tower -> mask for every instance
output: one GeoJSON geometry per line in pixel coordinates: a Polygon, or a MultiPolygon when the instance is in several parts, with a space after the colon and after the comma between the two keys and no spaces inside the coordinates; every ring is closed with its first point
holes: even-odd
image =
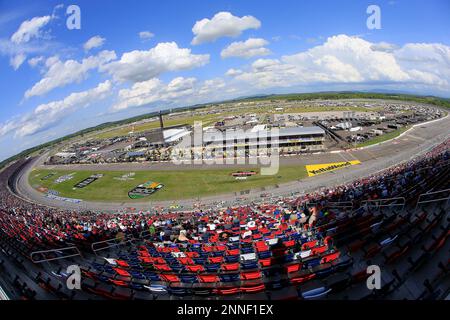
{"type": "Polygon", "coordinates": [[[162,115],[162,113],[160,109],[159,114],[160,130],[163,131],[164,127],[162,115]]]}

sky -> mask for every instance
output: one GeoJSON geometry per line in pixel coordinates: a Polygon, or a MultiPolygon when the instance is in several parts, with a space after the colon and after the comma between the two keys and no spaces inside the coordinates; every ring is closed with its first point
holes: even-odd
{"type": "Polygon", "coordinates": [[[379,0],[363,1],[236,0],[94,1],[62,1],[0,0],[0,161],[28,148],[97,124],[122,119],[157,110],[260,94],[327,91],[332,90],[385,90],[450,97],[450,0],[379,0]]]}

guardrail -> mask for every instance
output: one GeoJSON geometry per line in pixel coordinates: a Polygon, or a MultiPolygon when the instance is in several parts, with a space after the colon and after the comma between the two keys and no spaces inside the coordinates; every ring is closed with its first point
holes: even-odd
{"type": "MultiPolygon", "coordinates": [[[[333,208],[348,209],[348,208],[352,209],[354,204],[353,205],[353,201],[349,201],[335,202],[325,201],[323,204],[324,207],[333,208]]],[[[317,202],[313,202],[311,203],[307,203],[306,206],[309,207],[319,205],[321,204],[317,202]]]]}
{"type": "Polygon", "coordinates": [[[56,249],[44,250],[32,252],[30,255],[30,258],[32,262],[37,264],[38,263],[46,262],[58,260],[65,259],[72,257],[78,256],[82,257],[82,255],[80,251],[77,247],[73,246],[62,248],[56,249]],[[74,250],[76,253],[55,257],[49,258],[45,258],[45,255],[45,254],[50,253],[59,253],[63,251],[67,251],[69,250],[74,250]],[[44,258],[39,260],[34,259],[34,255],[35,257],[37,255],[42,255],[44,258]]]}
{"type": "Polygon", "coordinates": [[[91,245],[91,249],[96,256],[97,252],[103,250],[128,244],[129,243],[133,243],[136,239],[132,237],[126,238],[125,236],[124,239],[116,238],[114,238],[102,241],[92,243],[91,245]],[[100,245],[106,244],[104,247],[100,245]],[[102,247],[98,248],[95,248],[99,246],[101,246],[102,247]]]}
{"type": "Polygon", "coordinates": [[[415,210],[416,209],[417,211],[418,206],[421,205],[436,202],[441,202],[446,201],[446,205],[447,207],[450,199],[450,189],[443,189],[445,190],[440,190],[432,192],[425,193],[420,195],[417,202],[415,210]],[[444,195],[438,198],[434,199],[426,200],[422,199],[424,198],[437,195],[438,197],[440,193],[444,195]]]}
{"type": "Polygon", "coordinates": [[[394,198],[382,199],[366,200],[361,202],[361,207],[371,208],[392,207],[398,206],[401,207],[401,210],[405,207],[406,203],[406,199],[403,197],[396,197],[394,198]]]}

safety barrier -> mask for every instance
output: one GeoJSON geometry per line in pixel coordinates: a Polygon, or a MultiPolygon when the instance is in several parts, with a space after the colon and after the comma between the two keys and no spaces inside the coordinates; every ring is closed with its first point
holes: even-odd
{"type": "Polygon", "coordinates": [[[450,198],[450,189],[443,189],[445,190],[440,190],[432,192],[425,193],[420,195],[417,202],[416,207],[416,211],[420,204],[421,205],[437,202],[441,202],[445,201],[445,206],[449,206],[448,205],[450,198]],[[436,196],[439,198],[431,199],[427,199],[427,197],[433,197],[436,196]]]}
{"type": "Polygon", "coordinates": [[[62,248],[56,249],[44,250],[32,252],[30,255],[30,258],[33,263],[39,263],[52,261],[70,258],[70,257],[74,257],[78,256],[82,257],[82,255],[80,251],[77,247],[73,246],[62,248]],[[75,253],[54,257],[49,258],[45,258],[45,255],[51,253],[55,254],[56,252],[59,256],[59,254],[64,251],[68,251],[69,250],[74,250],[75,253]],[[43,259],[37,260],[34,257],[40,255],[42,255],[43,259]]]}
{"type": "Polygon", "coordinates": [[[366,200],[361,202],[361,207],[370,208],[395,207],[401,207],[400,210],[401,210],[405,207],[406,203],[406,199],[403,197],[395,197],[393,198],[382,199],[366,200]]]}
{"type": "Polygon", "coordinates": [[[105,250],[111,248],[125,245],[131,243],[133,243],[136,239],[132,237],[128,236],[127,238],[125,235],[123,239],[118,238],[114,238],[102,241],[92,243],[91,245],[91,249],[96,256],[98,251],[105,250]]]}
{"type": "MultiPolygon", "coordinates": [[[[329,201],[325,201],[322,205],[325,207],[329,208],[348,209],[352,209],[354,204],[353,203],[352,201],[333,202],[329,201]]],[[[319,205],[321,205],[321,203],[316,202],[312,202],[306,204],[307,207],[311,207],[319,205]]]]}

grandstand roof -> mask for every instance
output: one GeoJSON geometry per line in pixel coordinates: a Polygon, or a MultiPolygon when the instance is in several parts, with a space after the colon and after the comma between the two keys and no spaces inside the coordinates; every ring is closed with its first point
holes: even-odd
{"type": "MultiPolygon", "coordinates": [[[[249,131],[239,130],[228,130],[225,132],[215,131],[217,132],[206,132],[203,138],[205,142],[211,142],[220,140],[220,137],[224,137],[226,141],[227,140],[235,140],[233,139],[243,140],[246,138],[251,138],[255,139],[258,137],[263,138],[266,136],[273,136],[277,133],[270,130],[263,129],[261,130],[253,130],[249,131]]],[[[321,128],[317,126],[312,126],[310,127],[296,127],[282,128],[278,130],[278,136],[281,137],[297,136],[317,134],[322,135],[326,132],[321,128]]]]}

